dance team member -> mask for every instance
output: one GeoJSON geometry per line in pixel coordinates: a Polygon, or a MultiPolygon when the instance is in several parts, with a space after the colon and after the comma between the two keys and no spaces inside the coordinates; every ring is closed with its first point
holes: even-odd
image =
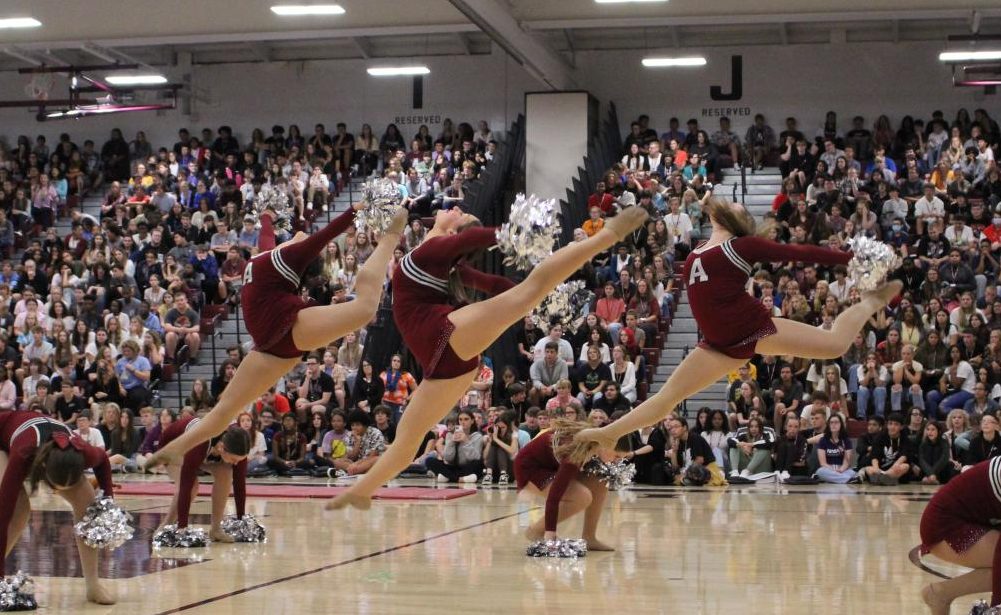
{"type": "Polygon", "coordinates": [[[990,603],[994,607],[1001,603],[1001,535],[995,520],[1001,518],[1001,458],[997,457],[976,465],[955,477],[936,491],[922,515],[920,523],[921,549],[923,554],[930,553],[947,562],[974,570],[948,580],[931,583],[922,589],[922,597],[934,615],[949,615],[952,601],[963,595],[992,591],[990,603]]]}
{"type": "Polygon", "coordinates": [[[327,509],[351,505],[366,509],[375,490],[408,466],[425,434],[464,394],[479,372],[479,356],[505,331],[539,304],[548,293],[596,254],[608,249],[646,221],[647,213],[639,207],[626,209],[608,221],[603,229],[587,240],[571,243],[551,255],[532,270],[525,280],[516,285],[506,278],[482,273],[462,263],[468,256],[496,244],[495,229],[482,227],[476,218],[455,208],[437,212],[434,226],[423,243],[402,258],[393,275],[394,318],[405,344],[421,364],[425,376],[398,423],[396,440],[370,471],[345,493],[328,503],[327,509]],[[465,305],[462,286],[468,286],[496,296],[474,304],[465,305]]]}
{"type": "MultiPolygon", "coordinates": [[[[183,463],[168,465],[168,474],[177,487],[169,512],[162,525],[177,524],[178,528],[187,528],[191,504],[198,494],[198,476],[200,471],[208,472],[213,478],[211,519],[209,537],[214,541],[232,543],[233,538],[221,530],[221,523],[225,514],[226,503],[232,487],[238,519],[245,515],[247,462],[251,444],[248,432],[235,424],[229,426],[224,432],[192,448],[183,456],[183,463]]],[[[202,419],[188,416],[172,423],[165,431],[161,441],[166,444],[195,428],[202,419]]]]}
{"type": "MultiPolygon", "coordinates": [[[[27,523],[31,512],[29,494],[24,487],[25,480],[29,480],[33,494],[41,481],[45,483],[72,506],[74,523],[81,520],[87,508],[95,499],[95,490],[84,474],[85,469],[92,468],[100,487],[109,498],[113,495],[111,466],[105,451],[88,444],[78,437],[72,435],[68,427],[37,412],[25,411],[0,412],[0,516],[0,552],[6,557],[17,543],[27,523]]],[[[100,582],[98,574],[98,551],[76,538],[78,551],[86,586],[86,600],[99,604],[115,604],[115,598],[100,582]]],[[[7,574],[3,559],[0,559],[0,578],[7,574]]]]}
{"type": "Polygon", "coordinates": [[[746,290],[753,262],[797,261],[830,265],[848,264],[853,254],[815,246],[782,244],[755,236],[755,220],[741,204],[711,198],[707,204],[713,231],[706,243],[691,251],[686,260],[687,291],[693,314],[704,338],[675,370],[660,391],[620,419],[604,427],[585,430],[576,435],[581,439],[597,441],[609,449],[621,437],[659,421],[680,403],[744,364],[755,354],[825,359],[841,357],[870,316],[889,302],[902,288],[902,282],[892,281],[863,296],[862,300],[838,315],[829,331],[790,319],[776,318],[746,290]]]}
{"type": "Polygon", "coordinates": [[[178,461],[184,452],[224,431],[237,415],[300,362],[304,353],[327,344],[365,326],[372,318],[380,301],[388,263],[407,223],[407,210],[400,208],[378,246],[357,274],[356,297],[353,301],[334,305],[313,305],[298,293],[302,274],[310,263],[318,258],[329,242],[353,224],[356,211],[366,206],[361,201],[311,236],[300,232],[291,240],[276,248],[270,212],[261,215],[260,252],[246,266],[241,294],[241,306],[245,324],[256,347],[244,359],[212,410],[201,422],[155,453],[147,463],[147,467],[178,461]]]}
{"type": "MultiPolygon", "coordinates": [[[[553,422],[551,430],[542,433],[523,448],[515,458],[514,470],[518,490],[545,500],[545,516],[527,529],[526,536],[529,540],[557,539],[557,524],[584,511],[583,537],[590,551],[611,551],[615,549],[597,540],[596,533],[608,489],[606,485],[592,476],[583,475],[580,468],[592,458],[602,452],[594,442],[574,442],[574,436],[590,424],[560,419],[553,422]]],[[[607,451],[610,458],[614,451],[607,451]]]]}

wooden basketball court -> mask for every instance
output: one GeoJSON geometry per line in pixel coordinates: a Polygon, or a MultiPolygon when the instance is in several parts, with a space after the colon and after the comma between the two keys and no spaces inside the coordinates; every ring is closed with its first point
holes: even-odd
{"type": "MultiPolygon", "coordinates": [[[[86,605],[64,504],[48,495],[35,496],[33,519],[8,568],[22,568],[37,578],[40,605],[51,613],[110,613],[164,615],[170,613],[413,613],[470,612],[522,613],[545,609],[545,613],[815,613],[925,612],[918,589],[934,577],[910,561],[908,553],[918,542],[918,520],[932,490],[915,485],[890,489],[847,486],[787,487],[771,484],[727,489],[636,489],[612,494],[606,509],[603,539],[618,546],[616,553],[594,553],[577,561],[526,558],[523,530],[542,511],[538,504],[519,501],[513,489],[488,488],[451,501],[377,501],[369,512],[325,513],[320,500],[248,500],[248,509],[269,528],[269,541],[262,545],[213,545],[204,549],[151,552],[149,540],[169,502],[165,496],[119,498],[136,517],[137,537],[102,563],[102,576],[111,576],[120,601],[113,607],[86,605]]],[[[200,498],[193,509],[195,523],[207,523],[208,499],[200,498]]],[[[436,488],[427,480],[405,480],[397,484],[436,488]]],[[[954,613],[967,613],[973,598],[955,604],[954,613]]],[[[579,531],[579,522],[564,529],[567,536],[579,531]]]]}

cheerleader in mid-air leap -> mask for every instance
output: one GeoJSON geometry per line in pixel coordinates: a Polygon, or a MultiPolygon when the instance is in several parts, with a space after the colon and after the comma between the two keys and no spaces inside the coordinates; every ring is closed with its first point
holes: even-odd
{"type": "Polygon", "coordinates": [[[291,240],[276,248],[270,211],[261,214],[260,251],[246,266],[241,294],[241,307],[246,327],[256,346],[244,359],[213,409],[199,423],[153,454],[147,462],[147,467],[178,462],[186,451],[222,433],[237,415],[278,380],[301,362],[302,355],[363,327],[372,319],[380,301],[388,263],[406,225],[408,213],[403,207],[395,214],[391,225],[357,275],[355,299],[345,303],[330,305],[315,305],[304,300],[298,292],[301,275],[309,264],[319,257],[326,245],[354,222],[355,213],[366,206],[361,201],[312,235],[298,234],[291,240]]]}
{"type": "Polygon", "coordinates": [[[505,331],[533,309],[562,281],[572,274],[596,254],[608,249],[646,221],[649,215],[641,207],[630,207],[610,219],[602,230],[587,240],[572,243],[555,252],[534,268],[525,280],[516,285],[506,278],[481,273],[462,263],[467,256],[496,244],[496,229],[482,227],[476,218],[457,209],[440,211],[425,241],[402,259],[393,276],[393,316],[406,345],[419,361],[424,371],[424,378],[408,405],[398,426],[396,440],[371,469],[346,492],[329,503],[327,509],[350,505],[366,509],[375,490],[407,467],[424,435],[461,398],[479,371],[479,356],[505,331]],[[463,285],[496,295],[478,303],[464,305],[463,285]]]}
{"type": "Polygon", "coordinates": [[[903,283],[894,281],[864,295],[861,301],[842,312],[829,330],[782,318],[775,318],[745,289],[754,263],[765,261],[797,261],[829,265],[848,264],[853,254],[815,246],[782,244],[755,236],[756,226],[753,218],[741,204],[709,199],[707,206],[713,230],[706,243],[693,250],[686,259],[685,268],[688,296],[694,316],[703,334],[703,340],[677,367],[660,391],[620,419],[604,427],[584,430],[577,435],[578,439],[595,441],[610,449],[620,437],[658,422],[680,403],[744,364],[756,353],[781,356],[786,355],[818,359],[837,358],[844,354],[869,317],[899,293],[903,283]]]}
{"type": "MultiPolygon", "coordinates": [[[[13,550],[28,522],[31,511],[29,494],[24,488],[24,481],[29,481],[33,491],[41,481],[45,483],[72,506],[74,522],[79,522],[95,497],[94,488],[84,475],[84,469],[93,468],[99,485],[106,497],[112,497],[113,488],[110,462],[105,451],[90,445],[71,433],[65,425],[36,412],[24,411],[9,411],[0,413],[0,523],[0,551],[4,556],[0,561],[0,579],[5,575],[4,558],[13,550]]],[[[78,551],[86,586],[86,600],[99,604],[115,604],[115,596],[101,584],[98,574],[98,551],[76,538],[78,551]]]]}

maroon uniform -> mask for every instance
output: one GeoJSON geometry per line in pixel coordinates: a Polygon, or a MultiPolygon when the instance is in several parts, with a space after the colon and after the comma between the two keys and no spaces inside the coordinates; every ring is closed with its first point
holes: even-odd
{"type": "MultiPolygon", "coordinates": [[[[9,527],[17,500],[22,492],[23,484],[28,477],[38,448],[54,437],[67,439],[69,445],[83,453],[85,466],[93,469],[100,487],[108,497],[114,496],[110,462],[104,450],[91,446],[78,437],[73,436],[68,427],[39,413],[26,411],[0,412],[0,450],[7,454],[8,462],[0,486],[0,553],[6,553],[9,527]]],[[[3,559],[0,557],[0,578],[6,574],[3,559]]]]}
{"type": "Polygon", "coordinates": [[[343,232],[354,222],[355,212],[353,208],[338,216],[322,229],[300,241],[287,243],[275,249],[275,238],[270,216],[262,215],[259,245],[260,252],[248,262],[244,272],[244,284],[241,290],[241,304],[247,329],[253,340],[256,350],[284,358],[296,358],[305,352],[296,347],[292,339],[291,331],[299,311],[311,305],[310,300],[304,300],[297,291],[301,282],[300,277],[308,265],[318,257],[328,242],[343,232]]]}
{"type": "Polygon", "coordinates": [[[552,482],[545,506],[545,531],[556,531],[560,502],[571,482],[580,475],[580,467],[572,463],[558,461],[555,456],[552,439],[554,432],[548,431],[542,433],[520,450],[515,458],[514,472],[518,490],[522,489],[530,482],[541,491],[552,482]]]}
{"type": "MultiPolygon", "coordinates": [[[[184,455],[178,486],[178,528],[187,527],[190,507],[192,502],[192,492],[197,480],[199,471],[202,465],[208,463],[219,463],[223,461],[211,451],[219,438],[217,437],[196,446],[184,455]]],[[[233,477],[233,492],[238,518],[242,518],[245,512],[247,460],[245,459],[232,467],[233,477]]],[[[165,430],[161,440],[161,446],[164,446],[198,423],[200,419],[192,417],[186,417],[173,423],[165,430]]]]}
{"type": "MultiPolygon", "coordinates": [[[[954,478],[935,493],[922,515],[920,526],[920,533],[923,553],[927,553],[936,545],[944,541],[957,553],[964,553],[990,531],[997,528],[996,521],[1001,518],[1001,458],[997,457],[976,465],[954,478]]],[[[992,606],[1001,603],[1001,540],[994,552],[992,606]]]]}
{"type": "Polygon", "coordinates": [[[737,237],[708,248],[692,250],[686,260],[687,291],[693,314],[703,334],[700,346],[712,349],[734,358],[749,359],[754,355],[757,341],[776,332],[772,317],[760,302],[747,293],[746,286],[752,271],[751,263],[766,261],[798,261],[828,265],[847,264],[852,257],[851,253],[836,251],[817,246],[782,244],[756,237],[737,237]]]}
{"type": "Polygon", "coordinates": [[[435,237],[424,242],[402,258],[393,275],[393,311],[395,321],[407,346],[421,364],[425,378],[447,379],[457,377],[476,369],[479,361],[477,356],[465,361],[456,356],[448,341],[454,328],[447,315],[457,307],[452,303],[449,291],[449,276],[453,269],[457,272],[463,285],[490,294],[498,294],[514,286],[513,282],[504,277],[486,274],[459,262],[465,255],[493,245],[496,241],[494,228],[473,227],[454,235],[435,237]]]}

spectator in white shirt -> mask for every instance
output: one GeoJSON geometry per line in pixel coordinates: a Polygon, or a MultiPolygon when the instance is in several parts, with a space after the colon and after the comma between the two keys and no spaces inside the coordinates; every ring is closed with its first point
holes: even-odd
{"type": "Polygon", "coordinates": [[[664,221],[675,248],[681,248],[682,254],[678,256],[682,258],[687,255],[691,248],[691,235],[693,228],[691,220],[687,213],[680,210],[681,200],[680,196],[672,196],[669,201],[669,207],[670,211],[664,217],[664,221]]]}
{"type": "Polygon", "coordinates": [[[87,443],[101,449],[105,449],[105,444],[104,439],[100,431],[91,427],[91,416],[90,412],[83,412],[78,417],[76,423],[78,428],[73,431],[74,435],[78,436],[87,443]]]}
{"type": "Polygon", "coordinates": [[[933,224],[943,219],[945,215],[945,209],[944,204],[940,198],[935,195],[935,186],[931,183],[924,183],[924,195],[916,201],[915,206],[916,232],[920,235],[924,234],[925,225],[933,224]]]}
{"type": "Polygon", "coordinates": [[[974,237],[972,229],[965,224],[965,217],[961,214],[953,214],[951,217],[951,225],[944,231],[944,236],[949,242],[950,246],[962,248],[969,245],[974,242],[974,237]]]}

